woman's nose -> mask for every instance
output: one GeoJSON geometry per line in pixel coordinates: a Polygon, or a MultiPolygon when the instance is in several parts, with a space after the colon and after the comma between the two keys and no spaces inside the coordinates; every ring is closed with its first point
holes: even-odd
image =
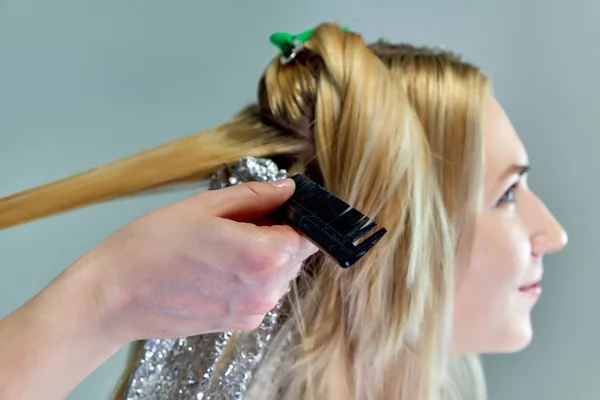
{"type": "Polygon", "coordinates": [[[538,199],[539,204],[538,205],[539,209],[538,214],[540,217],[538,227],[533,233],[532,238],[532,252],[534,256],[539,257],[548,254],[560,251],[567,245],[568,240],[568,236],[565,230],[553,215],[542,202],[538,199]]]}

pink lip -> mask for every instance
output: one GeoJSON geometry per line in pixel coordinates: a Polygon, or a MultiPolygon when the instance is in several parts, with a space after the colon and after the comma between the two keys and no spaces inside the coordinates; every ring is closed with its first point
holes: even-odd
{"type": "Polygon", "coordinates": [[[542,294],[542,289],[540,285],[540,281],[536,281],[525,285],[520,287],[519,290],[524,293],[525,293],[538,297],[542,294]]]}

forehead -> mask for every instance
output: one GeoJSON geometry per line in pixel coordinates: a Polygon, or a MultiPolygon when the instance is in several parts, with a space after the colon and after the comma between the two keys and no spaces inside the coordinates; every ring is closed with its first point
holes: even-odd
{"type": "Polygon", "coordinates": [[[486,185],[491,182],[497,183],[504,176],[510,172],[513,165],[524,165],[528,164],[528,157],[525,149],[509,118],[500,104],[491,94],[486,99],[484,114],[484,131],[483,135],[485,160],[485,177],[486,185]]]}

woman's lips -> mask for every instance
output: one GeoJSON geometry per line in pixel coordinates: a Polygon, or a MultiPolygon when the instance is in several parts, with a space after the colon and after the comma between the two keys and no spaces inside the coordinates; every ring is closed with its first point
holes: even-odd
{"type": "Polygon", "coordinates": [[[542,291],[542,289],[540,285],[540,281],[535,281],[537,282],[530,283],[520,287],[519,289],[520,291],[537,297],[541,295],[542,291]]]}

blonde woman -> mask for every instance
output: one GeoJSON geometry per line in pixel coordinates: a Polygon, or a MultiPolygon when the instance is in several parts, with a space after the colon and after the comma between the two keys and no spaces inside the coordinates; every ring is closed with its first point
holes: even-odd
{"type": "Polygon", "coordinates": [[[485,385],[477,353],[516,352],[528,345],[532,335],[530,312],[539,297],[543,256],[564,248],[567,234],[527,185],[528,154],[492,92],[490,81],[479,69],[448,52],[380,42],[367,46],[359,35],[333,24],[324,24],[301,35],[279,37],[283,55],[272,60],[259,84],[259,100],[222,125],[73,177],[0,200],[0,226],[5,228],[68,210],[175,183],[210,178],[214,189],[162,208],[128,224],[75,263],[33,299],[0,323],[0,337],[15,344],[2,350],[0,386],[8,398],[61,398],[121,346],[137,341],[115,398],[120,399],[382,399],[484,399],[485,385]],[[294,190],[291,180],[279,180],[284,170],[303,173],[386,227],[389,233],[351,269],[342,269],[287,226],[272,226],[263,218],[285,201],[294,190]],[[223,178],[223,163],[254,179],[274,182],[237,185],[223,178]]]}

